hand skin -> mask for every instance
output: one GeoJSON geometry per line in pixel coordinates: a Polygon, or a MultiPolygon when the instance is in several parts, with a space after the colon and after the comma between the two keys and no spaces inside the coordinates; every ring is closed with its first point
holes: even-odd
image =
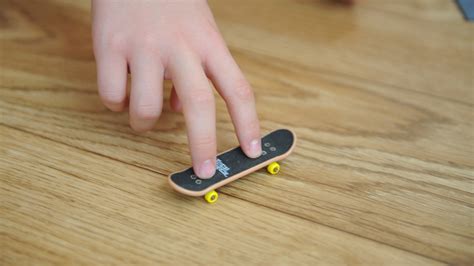
{"type": "Polygon", "coordinates": [[[135,130],[140,132],[152,129],[161,113],[163,102],[163,79],[171,79],[173,84],[170,100],[172,109],[184,113],[194,172],[201,178],[210,178],[215,174],[216,150],[215,101],[208,77],[225,101],[233,122],[240,145],[247,156],[253,158],[258,157],[261,153],[260,132],[253,91],[226,46],[218,30],[211,12],[205,0],[92,0],[94,53],[96,58],[99,93],[104,104],[113,111],[123,111],[127,104],[126,85],[128,65],[131,75],[131,88],[129,104],[130,125],[135,130]]]}

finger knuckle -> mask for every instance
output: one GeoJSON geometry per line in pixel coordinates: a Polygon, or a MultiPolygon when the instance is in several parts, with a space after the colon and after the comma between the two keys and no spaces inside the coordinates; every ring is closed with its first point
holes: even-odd
{"type": "Polygon", "coordinates": [[[207,90],[194,90],[196,91],[190,94],[188,99],[189,103],[194,105],[203,106],[214,105],[214,98],[213,93],[207,90]]]}
{"type": "Polygon", "coordinates": [[[216,142],[214,137],[210,136],[204,136],[197,138],[193,144],[194,148],[195,148],[201,151],[204,150],[211,149],[215,150],[216,142]]]}
{"type": "Polygon", "coordinates": [[[226,46],[219,31],[216,25],[213,21],[208,20],[203,24],[202,31],[205,32],[206,44],[208,44],[210,48],[214,47],[218,48],[222,48],[226,46]]]}
{"type": "Polygon", "coordinates": [[[106,44],[104,48],[107,50],[110,50],[116,52],[122,52],[126,49],[127,43],[127,37],[122,34],[113,34],[108,38],[107,39],[106,44]]]}
{"type": "Polygon", "coordinates": [[[146,120],[151,120],[155,119],[159,117],[161,113],[161,108],[157,105],[159,104],[151,103],[143,103],[139,105],[138,105],[135,110],[135,114],[139,119],[146,120]]]}
{"type": "Polygon", "coordinates": [[[140,41],[140,45],[144,50],[152,52],[158,52],[159,44],[159,37],[154,34],[145,34],[141,40],[140,41]]]}
{"type": "Polygon", "coordinates": [[[253,92],[250,86],[246,80],[240,80],[237,84],[234,90],[234,94],[235,94],[237,100],[241,102],[248,102],[253,101],[254,97],[253,92]]]}

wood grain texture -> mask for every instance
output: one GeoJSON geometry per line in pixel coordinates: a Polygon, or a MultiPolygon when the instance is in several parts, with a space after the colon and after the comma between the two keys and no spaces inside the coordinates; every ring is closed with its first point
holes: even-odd
{"type": "MultiPolygon", "coordinates": [[[[318,264],[470,265],[474,260],[474,171],[474,86],[473,63],[474,27],[463,20],[453,1],[429,0],[383,2],[366,0],[351,8],[325,1],[302,0],[294,1],[209,1],[219,26],[233,53],[255,90],[263,132],[286,126],[295,130],[299,141],[293,154],[284,161],[280,175],[270,177],[262,171],[222,188],[219,202],[214,205],[205,204],[202,199],[181,196],[170,189],[165,178],[171,172],[187,167],[190,163],[183,117],[166,109],[153,132],[137,135],[129,127],[127,114],[110,113],[101,105],[96,92],[94,63],[91,49],[89,1],[46,0],[16,1],[2,0],[0,6],[0,258],[1,265],[64,264],[128,264],[187,263],[318,264]]],[[[223,101],[218,99],[218,143],[220,152],[237,144],[223,101]]]]}

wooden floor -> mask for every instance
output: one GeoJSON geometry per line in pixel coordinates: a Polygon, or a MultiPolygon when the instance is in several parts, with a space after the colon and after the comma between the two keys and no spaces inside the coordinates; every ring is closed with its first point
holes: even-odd
{"type": "MultiPolygon", "coordinates": [[[[0,0],[0,265],[72,264],[219,264],[285,264],[436,265],[440,264],[473,265],[474,258],[474,24],[466,23],[453,0],[415,0],[394,1],[362,0],[352,8],[322,0],[211,0],[210,4],[229,47],[255,89],[263,133],[282,127],[292,128],[300,138],[294,153],[282,162],[282,172],[275,177],[260,171],[220,189],[220,201],[212,206],[200,198],[185,197],[174,192],[167,183],[167,174],[190,165],[183,117],[167,108],[153,132],[137,135],[129,128],[127,114],[112,113],[102,106],[96,92],[95,67],[91,47],[89,1],[39,0],[20,1],[0,0]]],[[[222,151],[235,146],[237,141],[223,102],[218,100],[218,148],[222,151]]]]}

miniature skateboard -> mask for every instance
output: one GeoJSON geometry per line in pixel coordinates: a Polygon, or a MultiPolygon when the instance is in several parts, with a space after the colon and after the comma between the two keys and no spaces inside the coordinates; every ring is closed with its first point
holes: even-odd
{"type": "Polygon", "coordinates": [[[237,179],[267,166],[267,171],[272,174],[278,174],[280,167],[277,161],[284,159],[291,153],[295,145],[296,137],[292,131],[287,129],[278,129],[268,134],[262,138],[262,153],[260,157],[256,158],[250,158],[245,155],[239,146],[222,153],[217,156],[216,165],[216,172],[214,176],[209,179],[201,179],[195,175],[192,167],[169,175],[168,180],[171,186],[177,191],[183,194],[191,196],[203,196],[206,201],[210,203],[216,202],[218,198],[218,193],[214,190],[237,179]]]}

